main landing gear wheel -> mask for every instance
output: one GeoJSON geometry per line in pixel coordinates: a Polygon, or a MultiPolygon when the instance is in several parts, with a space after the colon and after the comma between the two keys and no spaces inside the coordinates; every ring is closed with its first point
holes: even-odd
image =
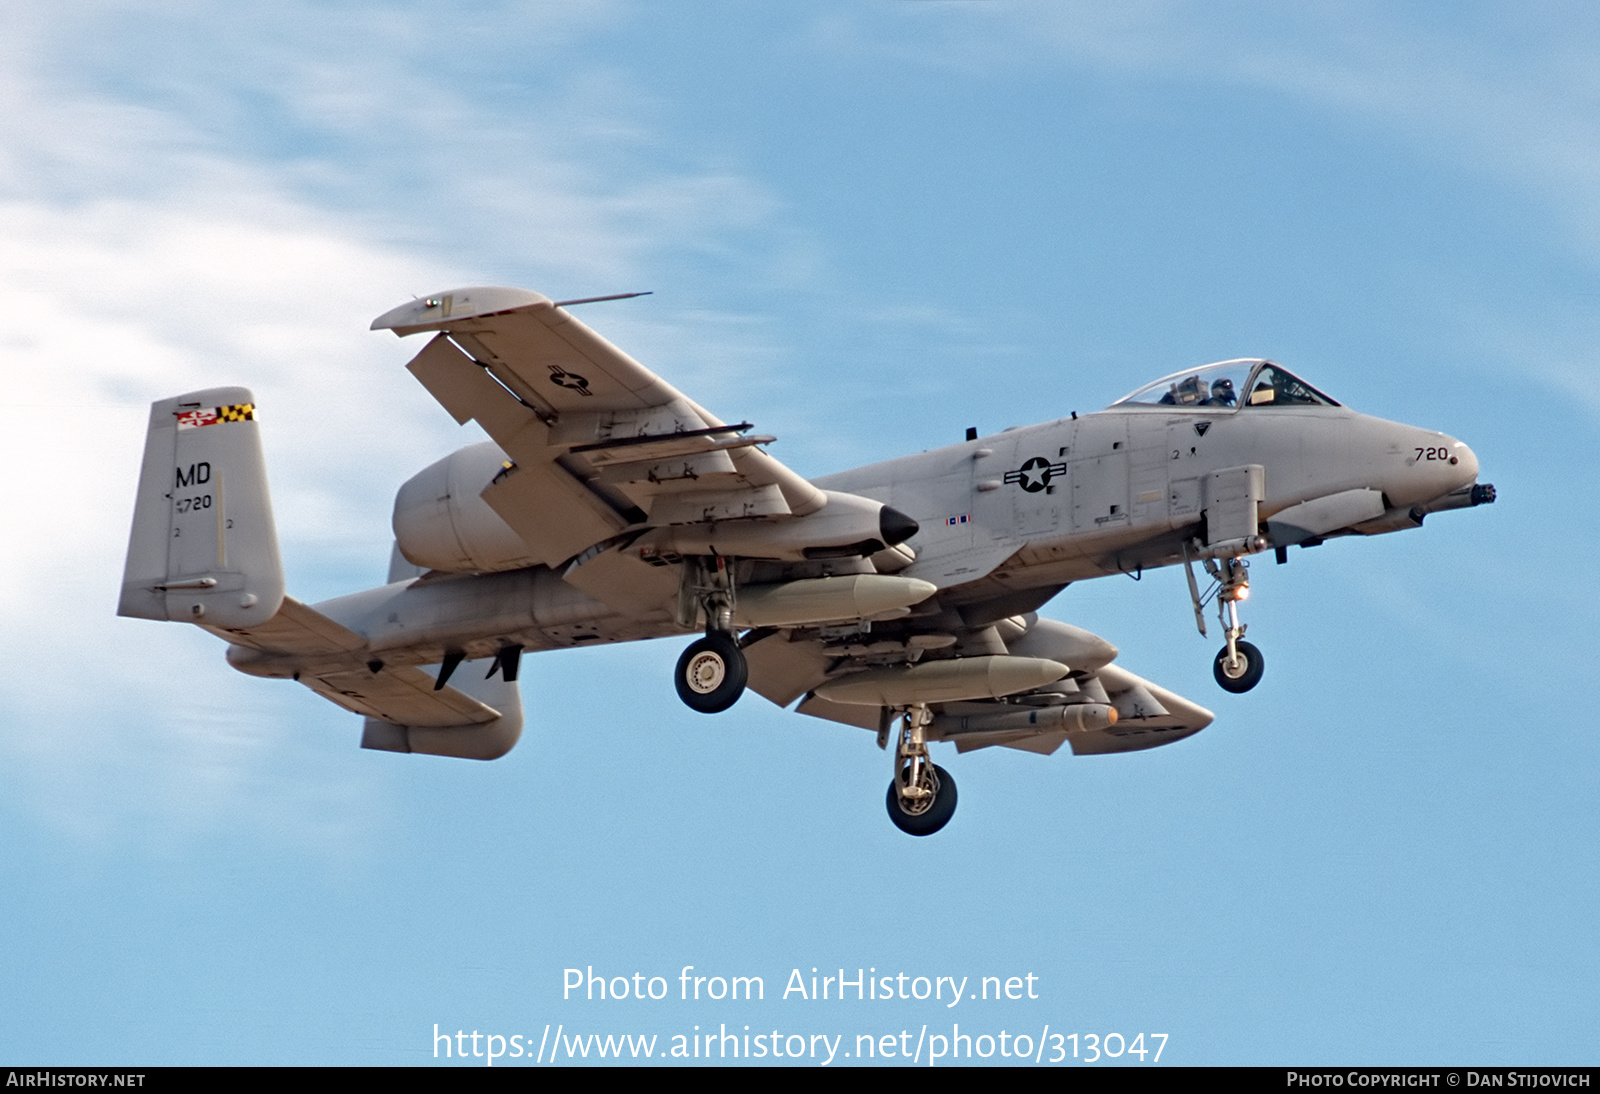
{"type": "Polygon", "coordinates": [[[742,695],[748,679],[747,660],[732,635],[712,631],[687,647],[677,663],[675,682],[679,697],[690,708],[702,713],[718,713],[731,707],[742,695]]]}
{"type": "Polygon", "coordinates": [[[903,831],[914,836],[926,836],[936,833],[950,821],[957,804],[957,788],[952,776],[944,768],[931,764],[923,764],[921,768],[920,788],[930,793],[919,800],[908,800],[903,796],[901,782],[912,769],[911,765],[904,766],[899,775],[889,786],[887,794],[887,808],[891,821],[903,831]]]}
{"type": "Polygon", "coordinates": [[[1264,670],[1264,659],[1259,649],[1249,642],[1240,640],[1235,643],[1238,658],[1230,660],[1228,647],[1224,646],[1219,652],[1214,663],[1214,676],[1219,686],[1232,693],[1241,694],[1253,689],[1261,680],[1264,670]]]}

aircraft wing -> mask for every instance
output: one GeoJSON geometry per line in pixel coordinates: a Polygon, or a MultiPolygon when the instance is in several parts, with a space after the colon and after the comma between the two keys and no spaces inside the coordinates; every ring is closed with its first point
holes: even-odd
{"type": "MultiPolygon", "coordinates": [[[[429,331],[437,333],[407,367],[460,423],[475,419],[514,462],[481,496],[524,539],[537,560],[554,568],[632,528],[754,517],[801,516],[823,507],[824,493],[758,447],[774,438],[750,434],[750,423],[727,424],[682,394],[546,297],[523,289],[468,288],[408,303],[374,320],[372,329],[390,329],[400,336],[429,331]]],[[[600,587],[620,588],[615,580],[605,580],[600,587]]]]}

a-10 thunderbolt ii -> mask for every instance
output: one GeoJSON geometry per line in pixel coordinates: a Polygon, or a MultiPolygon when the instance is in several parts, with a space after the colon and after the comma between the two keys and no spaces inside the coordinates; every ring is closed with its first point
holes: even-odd
{"type": "Polygon", "coordinates": [[[1440,433],[1360,415],[1270,360],[1234,360],[1169,375],[1099,411],[1017,429],[809,481],[765,451],[773,437],[715,417],[543,295],[509,288],[467,288],[404,304],[372,322],[401,336],[432,334],[407,368],[460,424],[475,419],[494,441],[467,446],[418,473],[397,491],[389,584],[310,606],[286,596],[252,394],[236,386],[196,392],[153,404],[119,609],[121,615],[195,623],[228,641],[227,661],[245,674],[294,679],[365,719],[364,748],[485,759],[503,756],[521,735],[518,668],[523,652],[698,633],[676,664],[676,692],[695,711],[723,712],[749,687],[778,705],[867,730],[894,753],[887,812],[904,832],[927,836],[947,823],[956,805],[955,780],[929,758],[928,743],[1102,755],[1177,742],[1211,723],[1211,712],[1115,664],[1118,649],[1093,633],[1035,614],[1070,582],[1184,564],[1197,624],[1214,598],[1225,643],[1214,660],[1219,685],[1243,693],[1260,681],[1264,661],[1239,620],[1250,555],[1418,527],[1430,513],[1493,501],[1468,445],[1440,433]]]}

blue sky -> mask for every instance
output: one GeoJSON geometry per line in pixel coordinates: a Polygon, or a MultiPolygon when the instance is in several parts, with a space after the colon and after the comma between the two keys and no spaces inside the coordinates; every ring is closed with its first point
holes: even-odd
{"type": "Polygon", "coordinates": [[[1579,1063],[1595,1059],[1597,791],[1593,458],[1600,422],[1600,88],[1597,17],[1583,5],[839,3],[620,3],[60,4],[0,13],[0,422],[11,522],[0,594],[0,921],[0,1058],[15,1063],[433,1063],[433,1031],[692,1034],[695,1026],[846,1036],[920,1031],[1166,1034],[1163,1063],[1579,1063]],[[813,475],[1105,404],[1154,377],[1204,360],[1271,355],[1358,410],[1446,431],[1471,443],[1502,500],[1401,535],[1334,543],[1259,566],[1247,617],[1269,671],[1248,697],[1218,691],[1176,570],[1073,586],[1046,610],[1116,641],[1124,665],[1215,710],[1215,725],[1169,749],[1102,759],[987,751],[948,759],[963,805],[945,833],[913,842],[882,814],[889,764],[866,735],[746,700],[716,718],[688,713],[668,682],[678,641],[541,655],[525,662],[523,742],[493,765],[361,752],[358,721],[304,691],[233,674],[208,635],[112,616],[148,401],[192,388],[239,382],[257,392],[291,591],[311,601],[382,580],[392,491],[418,467],[477,437],[457,428],[402,369],[410,347],[366,330],[370,318],[413,295],[476,283],[521,285],[564,298],[648,288],[655,296],[589,309],[586,320],[706,406],[777,435],[776,456],[813,475]],[[792,969],[940,976],[1037,975],[1038,1000],[823,1004],[778,998],[792,969]],[[660,1002],[562,1000],[564,968],[665,977],[675,995],[660,1002]],[[759,1003],[677,1001],[682,966],[766,980],[759,1003]]]}

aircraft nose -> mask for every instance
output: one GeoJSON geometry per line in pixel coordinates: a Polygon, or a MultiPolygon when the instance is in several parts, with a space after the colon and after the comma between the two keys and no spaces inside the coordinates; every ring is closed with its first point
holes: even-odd
{"type": "Polygon", "coordinates": [[[1467,444],[1452,438],[1449,446],[1451,453],[1450,463],[1455,471],[1459,486],[1465,486],[1476,482],[1479,474],[1479,460],[1467,444]]]}
{"type": "Polygon", "coordinates": [[[1408,437],[1391,448],[1401,459],[1399,465],[1391,465],[1392,473],[1384,477],[1382,487],[1391,505],[1402,508],[1425,503],[1472,486],[1479,475],[1479,462],[1471,448],[1463,442],[1440,432],[1422,430],[1406,427],[1408,437]]]}

